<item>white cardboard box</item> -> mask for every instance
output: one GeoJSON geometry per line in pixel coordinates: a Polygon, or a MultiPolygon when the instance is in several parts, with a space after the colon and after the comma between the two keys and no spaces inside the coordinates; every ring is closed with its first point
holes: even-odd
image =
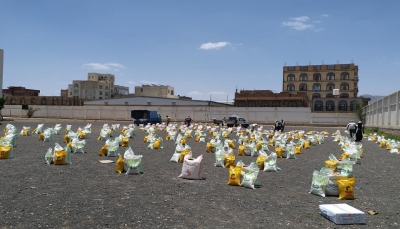
{"type": "Polygon", "coordinates": [[[336,224],[365,224],[365,213],[347,204],[323,204],[319,206],[322,215],[336,224]]]}

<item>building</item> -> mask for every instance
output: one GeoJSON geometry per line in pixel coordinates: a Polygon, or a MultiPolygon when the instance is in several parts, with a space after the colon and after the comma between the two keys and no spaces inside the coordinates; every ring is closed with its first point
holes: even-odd
{"type": "Polygon", "coordinates": [[[238,91],[236,90],[234,101],[234,106],[239,107],[309,107],[309,102],[308,97],[306,92],[285,92],[275,93],[269,90],[244,90],[238,91]]]}
{"type": "MultiPolygon", "coordinates": [[[[68,97],[77,97],[84,100],[98,100],[114,98],[114,96],[121,95],[125,95],[129,94],[129,87],[115,85],[115,76],[111,74],[89,73],[88,72],[88,76],[87,80],[73,80],[72,84],[68,84],[68,97]]],[[[61,89],[61,94],[65,93],[65,91],[61,89]]]]}
{"type": "Polygon", "coordinates": [[[149,85],[135,86],[135,95],[138,96],[156,97],[163,98],[171,98],[175,99],[179,98],[179,96],[175,96],[174,93],[174,87],[173,87],[166,85],[158,85],[153,84],[149,85]]]}
{"type": "Polygon", "coordinates": [[[40,90],[32,89],[26,89],[25,87],[19,86],[10,86],[6,89],[3,89],[3,94],[6,96],[39,96],[40,92],[40,90]]]}
{"type": "Polygon", "coordinates": [[[365,103],[366,98],[358,98],[358,86],[359,78],[357,65],[352,63],[350,64],[314,65],[300,66],[283,66],[283,92],[303,92],[307,93],[308,98],[312,107],[313,111],[353,111],[361,103],[365,103]],[[339,94],[334,96],[333,93],[333,89],[339,89],[339,94]]]}

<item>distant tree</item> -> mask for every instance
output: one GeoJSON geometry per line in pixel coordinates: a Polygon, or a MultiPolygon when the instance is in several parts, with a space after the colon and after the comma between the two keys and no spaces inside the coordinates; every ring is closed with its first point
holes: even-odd
{"type": "Polygon", "coordinates": [[[7,100],[5,97],[4,99],[4,95],[1,99],[0,97],[0,110],[2,110],[3,109],[5,104],[7,101],[7,100]]]}

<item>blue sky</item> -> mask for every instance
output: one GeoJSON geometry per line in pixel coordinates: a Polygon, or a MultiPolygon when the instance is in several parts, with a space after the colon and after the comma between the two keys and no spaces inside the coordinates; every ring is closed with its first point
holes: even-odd
{"type": "Polygon", "coordinates": [[[130,87],[130,92],[134,93],[134,86],[151,83],[174,86],[176,95],[190,96],[195,99],[221,101],[232,100],[236,89],[282,91],[282,69],[284,65],[332,64],[353,62],[359,66],[359,94],[387,95],[398,90],[397,80],[400,70],[400,1],[395,0],[377,1],[365,0],[361,1],[281,0],[277,1],[261,0],[242,1],[236,0],[100,0],[0,0],[0,49],[4,49],[5,54],[3,88],[18,86],[40,90],[42,95],[57,95],[74,80],[86,80],[88,72],[108,73],[116,75],[116,84],[130,87]]]}

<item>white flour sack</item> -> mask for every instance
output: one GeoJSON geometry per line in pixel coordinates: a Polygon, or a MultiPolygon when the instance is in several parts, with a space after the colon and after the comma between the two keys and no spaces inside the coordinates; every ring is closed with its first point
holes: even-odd
{"type": "Polygon", "coordinates": [[[193,158],[192,157],[192,153],[188,153],[190,154],[185,155],[183,164],[182,169],[181,175],[179,176],[180,178],[191,179],[202,179],[201,174],[200,176],[201,171],[201,167],[203,158],[203,155],[201,155],[195,159],[193,158]]]}

